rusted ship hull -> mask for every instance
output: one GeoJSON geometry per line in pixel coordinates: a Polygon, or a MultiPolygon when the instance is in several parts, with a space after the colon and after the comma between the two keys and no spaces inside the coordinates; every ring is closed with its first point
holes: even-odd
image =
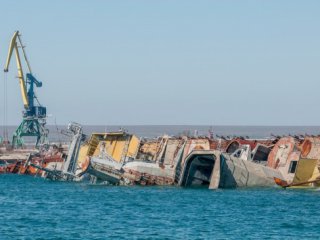
{"type": "Polygon", "coordinates": [[[174,172],[173,168],[169,165],[159,165],[158,163],[154,163],[137,161],[133,161],[128,163],[123,166],[124,172],[123,177],[128,180],[133,184],[146,185],[174,185],[174,172]]]}
{"type": "Polygon", "coordinates": [[[87,173],[97,178],[98,181],[108,182],[109,184],[116,185],[174,185],[174,174],[173,169],[169,166],[161,166],[157,163],[138,161],[132,161],[125,164],[118,163],[118,162],[105,159],[97,158],[93,157],[88,159],[87,167],[84,167],[84,172],[82,173],[87,173]]]}
{"type": "Polygon", "coordinates": [[[274,178],[282,178],[281,172],[258,163],[233,157],[218,151],[206,150],[195,150],[189,154],[185,160],[181,169],[168,165],[161,165],[153,162],[133,161],[123,164],[121,167],[119,163],[114,164],[103,159],[91,158],[86,172],[91,174],[98,178],[111,184],[142,185],[177,185],[185,187],[206,186],[212,189],[219,188],[254,187],[274,186],[274,178]]]}
{"type": "Polygon", "coordinates": [[[92,157],[93,158],[88,158],[82,167],[83,167],[83,171],[82,175],[86,173],[91,175],[101,181],[108,182],[109,184],[118,185],[121,183],[123,172],[122,165],[117,162],[109,160],[92,157]]]}

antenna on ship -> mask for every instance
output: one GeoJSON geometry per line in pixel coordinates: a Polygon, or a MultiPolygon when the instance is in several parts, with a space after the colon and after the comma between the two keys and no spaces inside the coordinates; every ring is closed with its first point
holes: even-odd
{"type": "Polygon", "coordinates": [[[213,127],[211,126],[208,131],[208,137],[209,139],[213,139],[214,138],[214,134],[213,127]]]}

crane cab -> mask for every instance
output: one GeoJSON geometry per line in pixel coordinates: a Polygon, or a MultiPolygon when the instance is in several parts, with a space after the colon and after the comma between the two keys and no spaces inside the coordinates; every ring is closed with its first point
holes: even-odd
{"type": "Polygon", "coordinates": [[[25,118],[30,117],[42,118],[46,118],[46,107],[40,106],[32,106],[34,107],[30,107],[22,113],[25,118]]]}

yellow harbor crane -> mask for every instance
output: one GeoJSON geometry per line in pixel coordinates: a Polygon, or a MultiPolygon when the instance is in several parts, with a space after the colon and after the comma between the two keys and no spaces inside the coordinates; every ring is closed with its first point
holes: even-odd
{"type": "Polygon", "coordinates": [[[35,94],[34,87],[42,88],[42,82],[39,81],[33,76],[30,64],[27,57],[24,47],[22,43],[21,36],[17,30],[13,36],[10,43],[9,48],[8,54],[4,71],[5,73],[8,72],[10,62],[13,52],[15,52],[16,62],[17,64],[18,76],[21,92],[24,107],[23,116],[23,121],[16,130],[13,135],[12,143],[14,147],[18,147],[23,145],[23,136],[32,136],[37,138],[36,142],[36,146],[46,143],[47,141],[48,130],[45,128],[46,120],[46,107],[42,106],[39,102],[35,94]],[[21,49],[23,56],[27,66],[28,72],[25,77],[24,77],[20,54],[18,49],[21,49]]]}

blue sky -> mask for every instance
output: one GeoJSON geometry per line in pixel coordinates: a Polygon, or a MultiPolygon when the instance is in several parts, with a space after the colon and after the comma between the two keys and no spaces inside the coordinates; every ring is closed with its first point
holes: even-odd
{"type": "MultiPolygon", "coordinates": [[[[0,64],[4,65],[10,39],[15,30],[20,30],[34,74],[43,82],[43,87],[37,93],[42,104],[47,106],[50,116],[48,123],[64,124],[73,121],[85,124],[113,125],[160,124],[251,125],[320,125],[319,101],[320,79],[320,20],[320,1],[147,1],[58,0],[52,1],[30,1],[2,0],[0,11],[0,64]]],[[[13,60],[8,76],[9,114],[8,120],[10,124],[17,124],[21,121],[22,102],[16,77],[17,71],[13,60]]],[[[3,88],[3,74],[1,74],[1,88],[3,88]]],[[[4,108],[0,105],[1,116],[4,108]]],[[[0,91],[2,101],[4,91],[0,91]]]]}

